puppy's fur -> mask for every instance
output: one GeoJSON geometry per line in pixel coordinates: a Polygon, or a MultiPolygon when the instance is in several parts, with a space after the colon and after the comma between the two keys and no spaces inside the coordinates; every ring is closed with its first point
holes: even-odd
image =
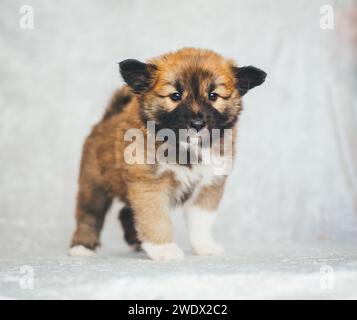
{"type": "Polygon", "coordinates": [[[223,249],[214,241],[211,233],[216,210],[222,197],[226,176],[214,174],[211,166],[202,164],[183,165],[177,164],[127,164],[124,160],[124,151],[128,144],[123,138],[127,129],[138,128],[146,138],[148,134],[147,121],[155,121],[156,129],[167,128],[176,131],[193,127],[197,129],[232,129],[235,136],[237,119],[242,109],[241,97],[251,89],[263,83],[267,73],[254,67],[237,67],[233,61],[226,59],[212,51],[192,48],[186,48],[160,56],[145,63],[131,59],[120,62],[120,72],[126,84],[115,93],[102,119],[93,129],[84,145],[80,171],[76,213],[77,226],[71,242],[72,254],[79,253],[78,246],[93,250],[99,245],[99,238],[106,212],[110,206],[113,198],[119,198],[125,205],[118,215],[124,229],[126,241],[137,248],[141,246],[153,260],[179,259],[183,257],[183,252],[173,241],[169,211],[176,206],[182,206],[186,213],[190,239],[193,249],[197,254],[208,255],[220,253],[223,249]]]}

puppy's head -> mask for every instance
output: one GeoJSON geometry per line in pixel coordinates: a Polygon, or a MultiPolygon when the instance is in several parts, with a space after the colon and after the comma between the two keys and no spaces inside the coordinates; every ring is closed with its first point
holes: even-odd
{"type": "Polygon", "coordinates": [[[226,59],[212,51],[192,48],[186,48],[155,58],[146,63],[131,59],[123,61],[119,64],[122,77],[134,93],[138,95],[141,102],[142,114],[145,120],[155,121],[156,126],[160,128],[169,128],[174,130],[195,128],[198,132],[201,128],[213,129],[224,129],[233,127],[241,110],[241,97],[251,89],[262,84],[266,76],[265,72],[252,66],[244,67],[237,67],[233,61],[226,59]]]}

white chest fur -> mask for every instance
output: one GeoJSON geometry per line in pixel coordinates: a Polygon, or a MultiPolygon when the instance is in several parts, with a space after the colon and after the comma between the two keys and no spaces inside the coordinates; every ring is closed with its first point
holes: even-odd
{"type": "Polygon", "coordinates": [[[172,172],[176,181],[177,181],[178,185],[173,191],[173,198],[178,202],[182,202],[182,199],[185,199],[190,194],[189,200],[193,202],[195,198],[201,189],[206,186],[214,184],[220,180],[224,176],[216,174],[214,166],[207,164],[194,164],[190,167],[182,165],[176,164],[164,164],[160,164],[158,172],[160,175],[168,171],[172,172]]]}

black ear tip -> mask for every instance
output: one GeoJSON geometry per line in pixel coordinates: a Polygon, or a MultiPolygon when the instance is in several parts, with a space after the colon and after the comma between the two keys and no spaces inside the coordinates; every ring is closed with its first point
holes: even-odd
{"type": "Polygon", "coordinates": [[[127,59],[125,60],[124,60],[120,62],[119,61],[119,66],[121,70],[126,69],[137,66],[143,64],[143,63],[135,59],[127,59]]]}
{"type": "Polygon", "coordinates": [[[260,80],[261,78],[262,84],[264,82],[267,76],[267,73],[261,70],[259,71],[261,71],[260,76],[260,80]]]}
{"type": "Polygon", "coordinates": [[[253,73],[254,71],[255,76],[263,81],[266,79],[267,73],[264,71],[258,68],[253,66],[249,66],[250,69],[253,73]]]}
{"type": "Polygon", "coordinates": [[[265,80],[267,76],[266,72],[260,69],[253,66],[246,66],[244,67],[234,67],[234,73],[237,80],[237,87],[241,96],[245,94],[250,90],[255,87],[261,85],[265,80]]]}
{"type": "Polygon", "coordinates": [[[127,59],[119,62],[119,70],[124,81],[133,89],[135,93],[139,93],[144,91],[150,86],[152,78],[152,68],[147,64],[135,59],[127,59]]]}
{"type": "Polygon", "coordinates": [[[124,60],[119,62],[118,63],[118,64],[121,69],[124,65],[125,67],[125,65],[127,61],[128,60],[124,60]]]}
{"type": "Polygon", "coordinates": [[[250,67],[252,72],[253,73],[256,80],[256,85],[260,85],[264,83],[267,76],[267,73],[264,71],[258,68],[252,66],[250,67]]]}
{"type": "Polygon", "coordinates": [[[261,70],[260,69],[261,73],[261,78],[265,80],[267,76],[267,73],[265,71],[261,70]]]}

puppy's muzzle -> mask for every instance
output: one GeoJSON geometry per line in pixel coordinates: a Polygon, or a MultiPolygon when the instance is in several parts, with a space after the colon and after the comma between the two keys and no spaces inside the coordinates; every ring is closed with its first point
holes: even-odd
{"type": "Polygon", "coordinates": [[[205,127],[206,124],[204,120],[202,119],[194,119],[190,121],[190,126],[196,130],[196,131],[200,131],[203,127],[205,127]]]}

